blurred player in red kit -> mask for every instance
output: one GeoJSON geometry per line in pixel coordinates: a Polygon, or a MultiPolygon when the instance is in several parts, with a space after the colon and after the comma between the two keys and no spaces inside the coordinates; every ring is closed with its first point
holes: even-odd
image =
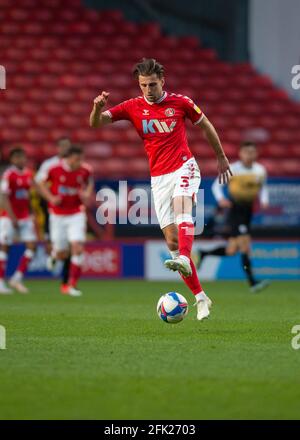
{"type": "Polygon", "coordinates": [[[95,128],[100,127],[119,120],[127,120],[131,121],[142,139],[149,159],[151,178],[151,184],[157,216],[168,246],[172,259],[165,261],[165,265],[168,269],[178,271],[186,284],[195,296],[197,307],[197,319],[201,320],[209,316],[212,302],[204,292],[200,283],[194,263],[190,257],[194,236],[194,225],[192,215],[192,208],[201,180],[199,167],[188,146],[185,127],[186,118],[202,129],[209,143],[215,151],[217,158],[220,183],[227,183],[231,173],[230,167],[217,134],[213,126],[197,105],[188,97],[164,91],[164,67],[154,59],[144,59],[134,67],[134,76],[138,80],[142,95],[125,101],[118,105],[105,111],[103,109],[108,100],[109,93],[104,91],[94,99],[94,103],[90,118],[90,126],[95,128]]]}
{"type": "Polygon", "coordinates": [[[48,169],[43,176],[43,180],[38,183],[39,191],[49,203],[50,220],[49,224],[50,228],[50,238],[52,245],[52,251],[54,259],[65,260],[71,253],[71,259],[70,272],[68,282],[68,286],[63,293],[72,296],[81,296],[82,293],[77,288],[77,283],[80,277],[83,260],[84,245],[86,238],[86,223],[85,204],[87,204],[93,191],[94,185],[90,167],[83,162],[83,156],[81,148],[77,146],[71,146],[63,159],[48,169]]]}
{"type": "MultiPolygon", "coordinates": [[[[58,164],[65,155],[72,144],[70,138],[66,136],[63,136],[57,140],[57,154],[47,159],[40,165],[39,169],[34,178],[36,183],[42,182],[45,178],[45,174],[47,177],[48,170],[53,166],[58,164]]],[[[51,256],[51,243],[49,235],[49,212],[48,208],[47,203],[43,198],[41,201],[41,207],[43,211],[45,219],[44,228],[44,235],[46,242],[46,250],[48,255],[47,262],[47,266],[48,270],[53,271],[55,264],[55,260],[51,256]]],[[[69,288],[67,284],[69,276],[70,261],[70,257],[63,261],[62,276],[61,291],[63,292],[69,288]]]]}
{"type": "Polygon", "coordinates": [[[2,208],[0,211],[0,294],[8,294],[12,293],[12,288],[21,293],[28,293],[28,289],[22,282],[23,278],[28,266],[34,255],[37,239],[34,222],[31,215],[30,206],[30,198],[29,194],[30,190],[33,185],[33,171],[26,167],[26,155],[24,150],[20,146],[11,150],[9,158],[11,166],[3,173],[1,181],[2,208]],[[10,245],[14,242],[15,234],[19,236],[20,241],[25,243],[26,249],[19,263],[15,272],[9,281],[10,289],[5,283],[5,275],[7,259],[10,245]]]}

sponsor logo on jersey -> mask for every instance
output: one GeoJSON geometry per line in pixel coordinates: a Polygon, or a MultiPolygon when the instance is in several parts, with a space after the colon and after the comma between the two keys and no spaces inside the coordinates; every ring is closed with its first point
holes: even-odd
{"type": "Polygon", "coordinates": [[[78,189],[76,188],[68,187],[61,185],[58,188],[58,193],[65,196],[73,196],[77,194],[78,193],[78,189]]]}
{"type": "Polygon", "coordinates": [[[195,103],[193,107],[195,111],[199,114],[201,113],[201,110],[195,103]]]}
{"type": "Polygon", "coordinates": [[[24,199],[26,199],[26,201],[29,197],[28,191],[25,189],[18,189],[20,190],[16,190],[15,194],[15,198],[19,200],[24,199]]]}
{"type": "Polygon", "coordinates": [[[175,109],[171,108],[167,108],[165,111],[165,115],[168,117],[170,117],[174,115],[175,113],[175,109]]]}
{"type": "Polygon", "coordinates": [[[143,133],[145,134],[152,133],[158,133],[156,132],[163,133],[169,133],[173,131],[175,126],[176,126],[176,121],[172,121],[171,123],[168,123],[164,121],[159,121],[156,119],[151,119],[149,120],[142,120],[143,133]]]}

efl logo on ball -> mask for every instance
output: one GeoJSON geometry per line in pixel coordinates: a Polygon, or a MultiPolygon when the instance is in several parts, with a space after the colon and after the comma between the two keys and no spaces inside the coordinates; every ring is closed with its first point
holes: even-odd
{"type": "Polygon", "coordinates": [[[182,321],[188,312],[188,305],[187,301],[184,296],[176,292],[169,292],[161,297],[158,302],[157,307],[157,311],[159,318],[165,322],[174,324],[182,321]]]}

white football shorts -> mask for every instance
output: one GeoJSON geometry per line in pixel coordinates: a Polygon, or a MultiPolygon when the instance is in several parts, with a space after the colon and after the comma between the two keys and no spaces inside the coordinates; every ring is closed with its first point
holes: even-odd
{"type": "Polygon", "coordinates": [[[17,236],[20,242],[35,242],[37,239],[34,222],[32,218],[23,219],[18,221],[18,227],[14,227],[13,223],[9,217],[0,217],[0,244],[5,245],[11,245],[14,241],[17,236]]]}
{"type": "Polygon", "coordinates": [[[195,205],[197,203],[196,195],[198,192],[201,180],[200,170],[194,157],[185,162],[177,171],[159,176],[151,177],[151,186],[156,214],[161,228],[162,229],[171,224],[175,223],[175,218],[173,206],[173,198],[177,196],[185,196],[192,197],[195,205]]]}
{"type": "Polygon", "coordinates": [[[69,244],[73,242],[79,242],[83,243],[86,239],[86,223],[87,225],[86,215],[83,211],[75,214],[69,215],[62,215],[50,214],[49,222],[50,238],[52,244],[55,251],[60,251],[69,249],[69,244]]]}

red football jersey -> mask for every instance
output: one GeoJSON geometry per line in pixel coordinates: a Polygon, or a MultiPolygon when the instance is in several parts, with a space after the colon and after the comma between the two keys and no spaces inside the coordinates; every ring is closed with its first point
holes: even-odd
{"type": "Polygon", "coordinates": [[[60,215],[71,215],[86,210],[80,198],[80,190],[84,189],[88,183],[91,177],[91,170],[88,164],[83,164],[76,170],[71,170],[68,165],[63,159],[58,164],[51,167],[45,176],[45,179],[50,182],[50,190],[53,195],[60,196],[62,202],[58,205],[53,205],[49,204],[49,208],[50,212],[60,215]]]}
{"type": "Polygon", "coordinates": [[[152,176],[156,176],[166,174],[174,171],[181,167],[183,163],[193,156],[188,146],[186,134],[185,123],[186,118],[190,119],[193,124],[199,123],[202,119],[204,115],[200,109],[189,97],[178,94],[164,92],[160,100],[154,103],[150,103],[145,97],[141,96],[125,101],[111,108],[105,112],[111,117],[113,122],[121,120],[130,120],[143,140],[146,152],[149,158],[150,172],[152,176]]]}
{"type": "MultiPolygon", "coordinates": [[[[22,220],[27,219],[30,215],[30,199],[29,192],[33,182],[33,173],[31,169],[25,168],[22,170],[14,166],[10,166],[4,173],[1,180],[1,192],[7,195],[11,204],[12,209],[15,215],[18,220],[22,220]]],[[[0,211],[0,216],[8,217],[8,213],[4,210],[0,211]]]]}

